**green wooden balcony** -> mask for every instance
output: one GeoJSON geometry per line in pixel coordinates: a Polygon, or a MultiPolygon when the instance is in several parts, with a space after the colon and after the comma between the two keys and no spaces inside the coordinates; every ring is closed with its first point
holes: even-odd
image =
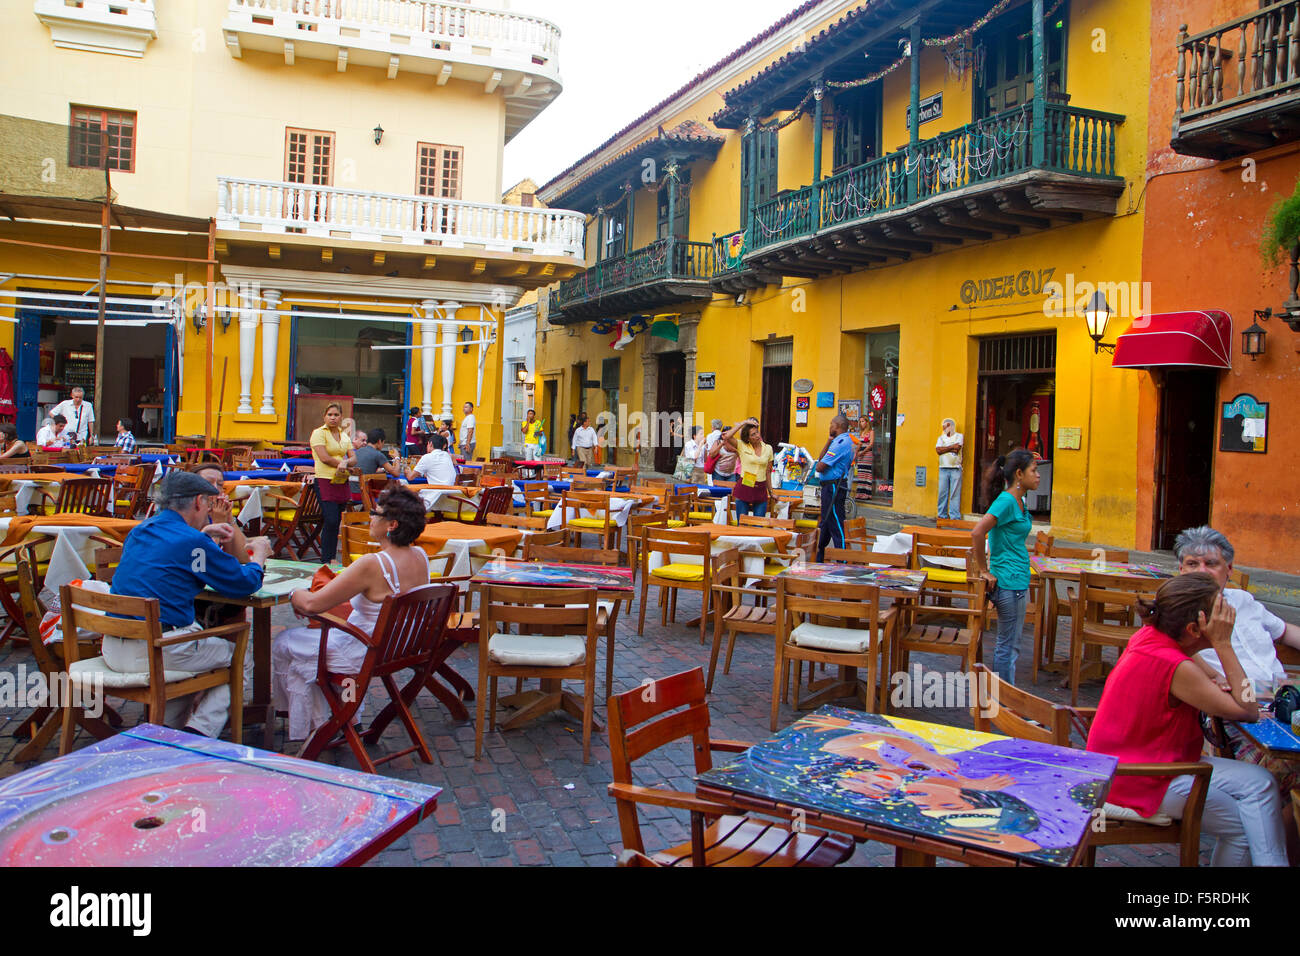
{"type": "Polygon", "coordinates": [[[1040,156],[1035,158],[1032,102],[954,130],[767,201],[756,208],[742,265],[753,271],[813,277],[934,251],[936,246],[991,239],[1112,213],[1123,186],[1123,178],[1116,174],[1117,132],[1125,117],[1052,103],[1044,104],[1045,121],[1040,156]]]}
{"type": "Polygon", "coordinates": [[[548,318],[555,325],[611,316],[694,300],[707,301],[712,295],[709,281],[714,269],[714,248],[713,243],[664,238],[619,257],[603,260],[576,277],[563,281],[550,293],[548,318]]]}

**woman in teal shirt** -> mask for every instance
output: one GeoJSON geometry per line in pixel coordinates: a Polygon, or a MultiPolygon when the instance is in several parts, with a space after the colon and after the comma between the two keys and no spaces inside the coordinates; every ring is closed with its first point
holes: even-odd
{"type": "Polygon", "coordinates": [[[999,459],[987,479],[989,494],[1000,492],[972,531],[972,550],[968,573],[982,575],[992,588],[991,599],[998,612],[997,635],[994,656],[994,672],[1003,680],[1014,684],[1019,642],[1023,631],[1030,577],[1030,567],[1026,542],[1031,529],[1031,520],[1024,504],[1024,494],[1038,488],[1039,476],[1035,457],[1025,449],[1018,449],[999,459]],[[988,539],[988,558],[984,557],[986,535],[988,539]]]}

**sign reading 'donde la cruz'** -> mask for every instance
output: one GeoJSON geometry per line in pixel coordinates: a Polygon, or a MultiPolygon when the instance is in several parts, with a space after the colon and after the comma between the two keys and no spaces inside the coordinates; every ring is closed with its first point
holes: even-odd
{"type": "Polygon", "coordinates": [[[1052,267],[1034,270],[1026,269],[1013,274],[980,279],[968,279],[963,282],[960,289],[960,297],[963,304],[969,305],[1012,298],[1018,296],[1040,295],[1044,293],[1056,270],[1052,267]]]}

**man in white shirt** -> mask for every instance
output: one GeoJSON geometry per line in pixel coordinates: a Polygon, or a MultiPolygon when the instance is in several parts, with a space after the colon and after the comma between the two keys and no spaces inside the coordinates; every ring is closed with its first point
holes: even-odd
{"type": "Polygon", "coordinates": [[[66,418],[61,414],[54,414],[46,425],[38,431],[36,443],[40,448],[51,447],[68,447],[74,442],[74,435],[68,427],[66,418]]]}
{"type": "Polygon", "coordinates": [[[430,484],[441,485],[454,485],[458,474],[456,465],[452,457],[446,450],[446,440],[441,435],[435,434],[428,438],[428,451],[407,474],[408,480],[423,476],[430,484]]]}
{"type": "Polygon", "coordinates": [[[955,420],[946,417],[942,423],[942,432],[936,443],[936,451],[939,457],[938,518],[943,518],[960,520],[962,516],[960,504],[962,481],[962,453],[964,438],[955,428],[955,420]]]}
{"type": "Polygon", "coordinates": [[[75,441],[82,443],[88,442],[93,430],[94,420],[94,412],[92,406],[84,401],[84,389],[75,386],[71,392],[71,398],[57,404],[51,411],[51,416],[58,414],[63,415],[68,425],[68,429],[75,441]]]}
{"type": "MultiPolygon", "coordinates": [[[[1300,626],[1288,623],[1270,612],[1246,590],[1228,586],[1235,551],[1224,535],[1209,527],[1203,526],[1182,531],[1175,540],[1175,554],[1179,561],[1180,573],[1203,572],[1209,574],[1225,587],[1224,597],[1236,612],[1231,644],[1247,677],[1254,682],[1257,694],[1271,693],[1277,682],[1286,677],[1275,646],[1280,643],[1300,650],[1300,626]]],[[[1210,675],[1222,679],[1223,675],[1218,658],[1212,651],[1202,651],[1196,658],[1210,675]]]]}
{"type": "Polygon", "coordinates": [[[594,449],[597,444],[597,434],[595,429],[591,427],[587,414],[582,414],[572,437],[572,446],[583,468],[591,468],[594,463],[594,449]]]}
{"type": "Polygon", "coordinates": [[[461,455],[467,462],[473,460],[476,441],[475,436],[476,422],[473,403],[466,402],[463,407],[464,416],[460,425],[459,434],[459,444],[461,455]]]}

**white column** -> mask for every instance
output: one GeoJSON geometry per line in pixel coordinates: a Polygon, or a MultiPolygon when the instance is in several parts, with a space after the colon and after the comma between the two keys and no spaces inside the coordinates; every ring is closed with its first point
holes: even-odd
{"type": "Polygon", "coordinates": [[[279,290],[264,290],[263,297],[266,307],[262,313],[261,344],[261,355],[263,388],[262,403],[259,412],[264,415],[275,415],[274,391],[278,354],[278,340],[281,315],[278,308],[282,295],[279,290]]]}
{"type": "Polygon", "coordinates": [[[458,332],[456,319],[460,304],[454,301],[444,303],[444,318],[441,337],[442,353],[442,415],[452,414],[452,393],[455,373],[457,336],[458,332]]]}
{"type": "Polygon", "coordinates": [[[253,377],[255,344],[258,321],[257,307],[260,297],[255,287],[250,285],[241,287],[239,294],[241,309],[239,317],[239,373],[240,381],[237,414],[252,414],[251,394],[253,377]]]}
{"type": "MultiPolygon", "coordinates": [[[[422,321],[420,325],[422,387],[420,392],[421,400],[421,410],[423,414],[432,414],[432,396],[434,381],[435,359],[436,350],[434,346],[436,338],[437,323],[433,321],[422,321]]],[[[426,317],[434,315],[439,306],[437,300],[424,300],[421,304],[426,317]]]]}

